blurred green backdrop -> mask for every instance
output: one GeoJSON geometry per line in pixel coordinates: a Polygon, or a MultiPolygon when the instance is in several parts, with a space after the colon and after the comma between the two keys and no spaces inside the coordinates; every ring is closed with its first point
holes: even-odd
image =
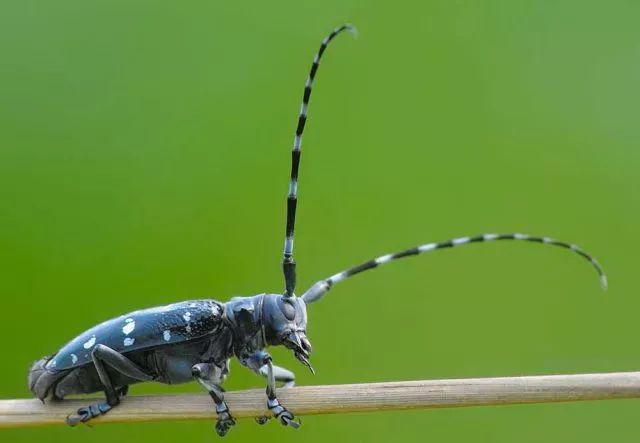
{"type": "MultiPolygon", "coordinates": [[[[309,313],[317,377],[313,377],[286,352],[275,350],[276,361],[297,371],[300,385],[436,378],[635,370],[640,367],[637,345],[637,284],[639,149],[640,3],[628,1],[393,1],[338,0],[277,2],[4,0],[0,5],[0,286],[2,298],[0,398],[27,397],[26,371],[33,360],[55,350],[79,332],[100,321],[137,308],[192,298],[217,298],[281,290],[280,261],[291,141],[305,77],[320,40],[335,26],[347,20],[359,26],[360,38],[340,37],[330,49],[319,73],[303,150],[296,248],[300,288],[364,259],[421,243],[489,231],[512,231],[548,235],[577,242],[596,255],[609,273],[611,290],[604,296],[589,265],[565,251],[525,244],[490,244],[437,253],[391,265],[343,283],[309,313]]],[[[308,417],[299,431],[241,420],[227,441],[342,441],[637,442],[640,401],[611,402],[308,417]]],[[[122,442],[217,441],[210,422],[195,422],[0,431],[2,442],[122,442]]],[[[264,382],[234,363],[227,389],[263,386],[264,382]]],[[[199,391],[196,385],[173,387],[146,385],[133,388],[133,393],[199,391]]]]}

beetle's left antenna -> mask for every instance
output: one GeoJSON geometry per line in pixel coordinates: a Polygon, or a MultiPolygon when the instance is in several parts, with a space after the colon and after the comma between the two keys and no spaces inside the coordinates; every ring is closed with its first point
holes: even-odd
{"type": "Polygon", "coordinates": [[[289,297],[293,296],[296,284],[296,265],[293,259],[293,251],[295,220],[296,215],[298,175],[301,151],[301,142],[307,118],[308,108],[313,84],[319,65],[320,60],[329,43],[340,33],[347,30],[355,35],[356,31],[355,27],[350,24],[345,24],[336,28],[323,40],[319,49],[315,56],[304,88],[304,92],[293,144],[291,170],[287,203],[287,211],[286,228],[283,258],[283,270],[285,281],[285,295],[289,297]]]}

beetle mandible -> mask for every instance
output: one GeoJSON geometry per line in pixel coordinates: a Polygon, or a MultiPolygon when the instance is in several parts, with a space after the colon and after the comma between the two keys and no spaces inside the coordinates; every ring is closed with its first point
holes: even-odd
{"type": "MultiPolygon", "coordinates": [[[[277,400],[276,382],[284,383],[284,387],[291,387],[296,379],[292,372],[273,364],[271,356],[264,350],[270,346],[284,346],[292,351],[295,357],[313,372],[309,359],[312,348],[307,335],[307,305],[320,299],[336,284],[354,275],[394,260],[436,250],[468,244],[501,240],[515,240],[541,243],[570,249],[588,260],[598,273],[602,286],[606,288],[606,277],[597,261],[590,255],[575,245],[549,238],[519,234],[485,234],[426,244],[395,253],[381,256],[317,282],[299,297],[294,294],[296,283],[296,265],[293,259],[293,248],[301,142],[305,126],[312,88],[321,58],[330,42],[343,31],[355,32],[353,25],[345,24],[333,30],[322,42],[313,62],[306,82],[293,143],[291,171],[287,201],[286,229],[282,264],[285,283],[284,294],[265,293],[249,297],[236,297],[225,303],[212,300],[187,301],[133,312],[105,322],[86,331],[68,343],[54,355],[42,358],[33,364],[28,377],[29,388],[38,399],[62,399],[69,395],[104,391],[105,401],[81,408],[66,420],[72,426],[100,416],[118,405],[131,384],[151,381],[173,384],[195,380],[207,390],[214,402],[217,419],[215,430],[223,437],[236,422],[225,401],[222,384],[229,371],[230,358],[235,356],[242,365],[267,378],[266,405],[273,416],[285,426],[300,427],[292,413],[277,400]]],[[[257,417],[258,423],[266,423],[268,417],[257,417]]]]}

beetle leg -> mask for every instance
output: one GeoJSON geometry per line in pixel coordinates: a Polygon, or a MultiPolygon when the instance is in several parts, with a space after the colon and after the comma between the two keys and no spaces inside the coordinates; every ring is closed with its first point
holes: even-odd
{"type": "Polygon", "coordinates": [[[278,420],[284,425],[288,425],[294,428],[298,428],[301,424],[299,422],[294,420],[294,415],[283,406],[279,402],[276,395],[276,379],[274,367],[271,356],[267,353],[263,363],[267,368],[267,385],[266,392],[268,400],[267,401],[267,405],[269,409],[278,420]]]}
{"type": "MultiPolygon", "coordinates": [[[[106,364],[120,373],[126,376],[139,381],[149,381],[154,380],[152,376],[147,374],[137,365],[125,356],[122,354],[104,345],[97,344],[92,352],[92,357],[97,369],[96,359],[106,364]]],[[[98,369],[99,373],[100,375],[100,369],[98,369]]]]}
{"type": "Polygon", "coordinates": [[[151,381],[153,377],[145,373],[134,363],[126,357],[118,352],[106,346],[100,344],[95,346],[91,354],[93,362],[100,380],[103,386],[106,397],[106,401],[78,409],[77,414],[67,417],[67,425],[74,426],[81,422],[86,422],[94,418],[104,414],[120,403],[120,399],[127,393],[127,386],[116,388],[114,387],[106,370],[106,365],[131,378],[142,381],[151,381]]]}
{"type": "Polygon", "coordinates": [[[192,373],[197,382],[206,389],[216,405],[217,420],[215,428],[218,435],[222,437],[226,435],[232,426],[237,423],[230,413],[229,409],[224,399],[224,390],[220,385],[222,377],[222,370],[213,364],[203,363],[192,366],[192,373]]]}
{"type": "MultiPolygon", "coordinates": [[[[284,383],[281,389],[293,387],[295,384],[295,374],[285,368],[280,367],[276,365],[272,365],[275,381],[284,383]]],[[[259,416],[255,418],[255,419],[258,424],[262,425],[267,423],[271,418],[267,416],[259,416]]],[[[259,370],[260,374],[265,377],[268,377],[268,365],[263,365],[259,370]]]]}
{"type": "MultiPolygon", "coordinates": [[[[272,365],[273,374],[276,382],[282,382],[283,384],[281,388],[292,388],[295,384],[295,374],[291,371],[285,368],[276,365],[272,365]]],[[[266,364],[261,367],[259,371],[261,375],[268,378],[268,365],[266,364]]]]}

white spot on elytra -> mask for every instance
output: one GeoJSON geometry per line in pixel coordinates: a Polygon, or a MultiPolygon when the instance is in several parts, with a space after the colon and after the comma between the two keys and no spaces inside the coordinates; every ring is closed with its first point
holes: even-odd
{"type": "Polygon", "coordinates": [[[185,328],[185,329],[187,333],[191,333],[191,326],[189,325],[188,324],[185,328]]]}
{"type": "Polygon", "coordinates": [[[74,364],[78,361],[78,357],[74,354],[73,353],[70,355],[71,357],[72,364],[74,364]]]}
{"type": "Polygon", "coordinates": [[[125,335],[129,335],[135,328],[135,321],[131,318],[129,318],[125,320],[125,324],[122,329],[122,330],[125,335]]]}
{"type": "Polygon", "coordinates": [[[197,303],[193,302],[194,303],[190,303],[189,306],[190,307],[197,307],[197,303]]]}
{"type": "Polygon", "coordinates": [[[94,334],[88,341],[84,343],[83,347],[86,349],[90,349],[91,348],[95,345],[96,341],[96,338],[94,334]]]}
{"type": "Polygon", "coordinates": [[[128,337],[124,339],[124,346],[130,346],[134,344],[135,340],[136,339],[128,337]]]}
{"type": "Polygon", "coordinates": [[[163,333],[163,337],[165,341],[170,341],[171,338],[171,334],[169,330],[165,330],[163,333]]]}
{"type": "Polygon", "coordinates": [[[189,312],[185,312],[187,313],[183,314],[183,317],[186,322],[189,322],[191,319],[191,313],[189,312]]]}
{"type": "Polygon", "coordinates": [[[50,363],[50,367],[53,368],[55,368],[57,364],[56,360],[52,360],[50,363]]]}

